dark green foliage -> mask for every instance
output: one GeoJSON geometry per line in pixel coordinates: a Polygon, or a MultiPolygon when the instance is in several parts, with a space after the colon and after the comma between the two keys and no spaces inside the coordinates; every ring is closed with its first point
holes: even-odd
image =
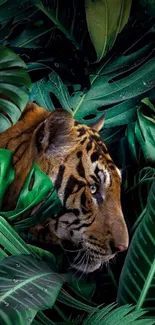
{"type": "MultiPolygon", "coordinates": [[[[21,192],[16,207],[13,211],[9,211],[5,212],[1,211],[0,214],[6,216],[4,217],[12,223],[16,228],[19,231],[25,230],[34,225],[38,222],[42,222],[49,216],[48,209],[54,214],[58,212],[61,208],[61,204],[56,192],[50,179],[47,175],[42,172],[35,162],[34,163],[28,176],[21,192]],[[34,217],[29,217],[29,214],[32,208],[42,201],[45,201],[44,206],[44,210],[43,214],[39,209],[34,217]],[[30,191],[29,189],[29,184],[31,180],[33,176],[33,185],[30,191]],[[22,217],[24,213],[24,218],[22,217]]],[[[0,149],[0,168],[1,172],[0,177],[0,182],[2,190],[0,200],[0,211],[4,193],[7,188],[14,178],[14,170],[12,166],[12,153],[8,150],[0,149]]]]}
{"type": "Polygon", "coordinates": [[[31,83],[30,78],[26,70],[26,64],[14,53],[9,49],[3,46],[0,46],[0,94],[6,96],[4,99],[0,97],[0,105],[1,109],[0,114],[0,132],[2,132],[15,123],[19,118],[21,113],[25,106],[27,102],[29,97],[28,92],[31,88],[31,83]]]}
{"type": "Polygon", "coordinates": [[[0,325],[54,325],[58,324],[87,325],[96,324],[113,325],[155,325],[154,290],[155,212],[155,80],[154,31],[155,21],[154,17],[155,9],[154,1],[141,0],[133,2],[130,14],[130,0],[120,0],[121,13],[127,8],[123,15],[118,14],[120,25],[115,23],[115,29],[111,30],[108,23],[108,12],[116,18],[116,12],[108,6],[112,1],[86,1],[85,5],[89,4],[98,9],[96,13],[100,23],[100,12],[106,19],[107,33],[99,33],[97,25],[93,25],[86,15],[84,1],[70,0],[66,2],[51,0],[5,0],[0,3],[0,133],[17,121],[28,100],[32,100],[51,111],[61,106],[73,114],[76,119],[85,124],[93,122],[105,112],[106,116],[105,128],[99,132],[106,143],[115,162],[122,170],[122,204],[129,231],[131,244],[127,254],[120,254],[114,263],[90,275],[73,274],[66,269],[66,254],[60,249],[51,245],[42,245],[34,240],[28,232],[29,227],[44,220],[61,209],[60,201],[50,179],[39,169],[35,162],[28,176],[15,209],[7,212],[1,211],[4,194],[14,178],[14,171],[12,167],[12,154],[7,150],[0,150],[0,277],[0,325]],[[33,217],[29,216],[31,208],[41,201],[45,202],[33,217]],[[30,192],[28,185],[34,175],[34,183],[30,192]],[[111,10],[101,12],[106,6],[111,10]],[[150,314],[144,313],[144,306],[150,314]]]}

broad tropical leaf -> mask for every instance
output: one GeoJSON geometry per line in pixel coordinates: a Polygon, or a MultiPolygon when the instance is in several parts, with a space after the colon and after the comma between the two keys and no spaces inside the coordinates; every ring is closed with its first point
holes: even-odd
{"type": "Polygon", "coordinates": [[[0,259],[4,259],[3,258],[8,256],[8,254],[10,255],[17,256],[23,254],[30,254],[34,256],[35,257],[37,257],[37,255],[34,250],[27,246],[21,238],[17,233],[1,215],[0,218],[0,259]]]}
{"type": "MultiPolygon", "coordinates": [[[[9,224],[5,219],[0,216],[0,259],[2,259],[10,254],[16,257],[22,254],[27,254],[44,261],[51,267],[55,270],[55,259],[53,254],[42,249],[25,243],[16,232],[9,224]]],[[[9,315],[3,312],[0,313],[4,325],[14,325],[16,322],[16,325],[30,325],[38,310],[34,310],[30,308],[29,309],[23,310],[19,312],[17,309],[13,311],[12,312],[12,316],[11,320],[9,315]]],[[[40,311],[40,316],[44,317],[40,311]]]]}
{"type": "Polygon", "coordinates": [[[67,87],[63,83],[59,76],[54,72],[50,73],[48,79],[42,79],[41,81],[34,84],[31,95],[31,99],[36,101],[40,105],[44,104],[47,109],[51,110],[54,108],[50,95],[54,94],[62,106],[68,110],[72,108],[75,119],[79,120],[83,123],[88,124],[94,121],[102,115],[104,110],[106,114],[106,119],[105,128],[127,125],[129,121],[136,121],[136,115],[137,105],[142,97],[144,98],[144,93],[154,88],[155,64],[155,58],[149,58],[148,50],[150,45],[147,45],[133,53],[114,57],[113,57],[107,61],[103,61],[99,66],[94,69],[94,74],[91,78],[91,89],[85,93],[77,91],[70,97],[67,87]],[[146,57],[147,62],[143,63],[146,57]]]}
{"type": "Polygon", "coordinates": [[[31,83],[30,78],[26,70],[26,64],[21,60],[19,56],[18,56],[9,49],[3,46],[0,46],[0,109],[1,107],[0,116],[0,132],[2,132],[16,122],[20,116],[21,112],[25,107],[28,100],[28,92],[31,88],[31,83]]]}
{"type": "Polygon", "coordinates": [[[135,325],[151,325],[155,324],[155,320],[148,317],[143,318],[146,312],[142,310],[136,311],[134,306],[126,305],[118,308],[114,308],[117,306],[114,304],[112,304],[105,307],[100,308],[98,307],[95,312],[94,312],[87,317],[82,324],[85,325],[130,325],[128,324],[135,325]]]}
{"type": "Polygon", "coordinates": [[[155,164],[155,150],[154,146],[155,138],[154,130],[155,126],[155,108],[148,98],[144,98],[142,101],[143,104],[139,105],[138,109],[137,110],[137,120],[138,121],[129,123],[128,127],[127,128],[127,136],[131,153],[133,156],[134,160],[138,162],[139,158],[139,154],[141,150],[147,163],[150,163],[151,165],[155,164]]]}
{"type": "Polygon", "coordinates": [[[97,58],[96,62],[99,62],[105,55],[107,51],[111,49],[118,35],[124,27],[128,20],[130,13],[131,5],[133,0],[119,0],[115,1],[115,10],[114,8],[114,4],[113,0],[101,0],[97,1],[85,0],[85,5],[87,24],[91,40],[95,48],[96,52],[97,58]]]}
{"type": "Polygon", "coordinates": [[[143,106],[139,108],[137,112],[138,118],[137,123],[136,121],[135,131],[137,139],[139,143],[144,156],[147,163],[155,164],[155,145],[154,147],[155,139],[155,107],[150,103],[148,99],[144,99],[143,102],[148,106],[143,106]]]}
{"type": "Polygon", "coordinates": [[[136,307],[138,310],[143,307],[153,311],[155,310],[154,303],[155,297],[154,293],[155,277],[155,254],[154,256],[155,248],[155,180],[154,180],[151,187],[149,194],[147,203],[146,212],[132,239],[131,243],[120,278],[120,282],[118,292],[118,300],[119,304],[132,303],[136,304],[136,307]]]}
{"type": "Polygon", "coordinates": [[[62,285],[65,280],[65,276],[60,275],[54,272],[43,261],[35,259],[35,258],[29,255],[21,255],[17,257],[13,256],[5,258],[0,261],[0,277],[1,281],[0,288],[1,295],[0,296],[0,307],[2,314],[5,313],[11,318],[14,313],[14,308],[19,312],[25,310],[29,308],[36,310],[46,309],[50,307],[54,304],[62,285]]]}
{"type": "Polygon", "coordinates": [[[130,187],[128,186],[127,190],[122,194],[124,194],[124,198],[127,202],[131,202],[130,207],[127,205],[125,209],[127,215],[129,220],[128,221],[130,225],[130,230],[131,232],[135,231],[135,230],[145,215],[148,196],[151,186],[155,178],[155,168],[149,167],[145,167],[139,171],[133,178],[130,182],[130,187]]]}
{"type": "Polygon", "coordinates": [[[11,317],[9,314],[7,309],[8,307],[8,303],[6,303],[5,306],[5,311],[2,309],[0,309],[0,318],[1,324],[6,325],[15,325],[13,324],[20,325],[28,325],[32,324],[32,322],[37,312],[38,311],[29,308],[29,309],[24,310],[21,312],[15,309],[12,309],[11,313],[11,317]]]}
{"type": "MultiPolygon", "coordinates": [[[[58,197],[56,190],[53,189],[53,185],[50,179],[47,175],[42,172],[35,162],[34,163],[24,185],[19,197],[15,210],[5,212],[1,211],[1,215],[5,216],[9,220],[15,225],[17,230],[26,230],[31,226],[46,219],[50,214],[58,212],[61,208],[61,203],[58,197]],[[26,214],[23,221],[22,216],[26,211],[27,215],[29,211],[41,201],[45,204],[45,208],[43,205],[37,212],[35,216],[26,218],[26,214]],[[33,185],[30,191],[29,185],[33,178],[33,185]]],[[[4,149],[0,149],[0,171],[1,169],[0,178],[0,186],[1,190],[0,199],[0,209],[2,204],[3,196],[7,188],[14,178],[14,170],[12,166],[12,153],[8,150],[4,149]]]]}
{"type": "Polygon", "coordinates": [[[88,312],[94,311],[94,307],[92,307],[89,303],[89,305],[85,303],[84,303],[79,300],[75,298],[69,293],[63,289],[62,289],[60,293],[59,294],[58,298],[57,298],[59,302],[63,303],[63,304],[74,308],[77,309],[88,312]]]}
{"type": "Polygon", "coordinates": [[[0,149],[0,190],[1,188],[0,195],[0,210],[2,205],[2,200],[5,192],[13,180],[15,175],[15,172],[12,167],[12,155],[11,151],[7,150],[0,149]]]}
{"type": "MultiPolygon", "coordinates": [[[[13,2],[6,1],[2,2],[0,9],[0,22],[4,26],[9,23],[9,32],[7,36],[7,29],[5,37],[7,37],[12,46],[19,47],[26,47],[31,48],[43,46],[50,42],[50,38],[52,37],[52,31],[55,34],[56,29],[60,30],[69,40],[71,40],[77,49],[81,48],[82,44],[83,37],[86,27],[84,20],[84,9],[81,13],[79,1],[70,2],[67,6],[62,2],[56,1],[46,2],[39,0],[23,0],[21,5],[18,0],[13,2]],[[19,27],[21,24],[21,32],[13,33],[17,26],[19,27]],[[24,19],[26,19],[24,31],[23,29],[24,19]],[[78,27],[80,22],[80,31],[78,27]]],[[[4,37],[2,33],[1,37],[1,31],[0,30],[0,38],[4,37]]]]}

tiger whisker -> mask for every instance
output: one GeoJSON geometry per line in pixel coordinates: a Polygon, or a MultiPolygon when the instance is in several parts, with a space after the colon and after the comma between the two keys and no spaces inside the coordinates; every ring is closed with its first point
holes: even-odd
{"type": "Polygon", "coordinates": [[[77,263],[75,263],[77,259],[78,260],[80,256],[80,253],[82,252],[79,252],[75,259],[73,261],[70,266],[70,268],[76,268],[76,266],[77,266],[82,262],[83,258],[83,255],[81,258],[77,263]]]}
{"type": "MultiPolygon", "coordinates": [[[[85,266],[85,259],[87,252],[86,250],[85,253],[77,264],[73,264],[74,269],[75,268],[80,264],[82,269],[84,264],[85,266]]],[[[74,273],[74,277],[78,272],[81,272],[81,270],[76,269],[78,270],[74,273]]],[[[83,276],[84,272],[83,270],[81,277],[80,275],[80,278],[83,276]]]]}
{"type": "Polygon", "coordinates": [[[77,252],[78,252],[84,249],[84,248],[77,249],[73,250],[66,249],[61,243],[60,245],[63,249],[64,250],[67,252],[74,252],[72,253],[77,252]]]}
{"type": "Polygon", "coordinates": [[[78,254],[73,261],[73,262],[70,267],[71,268],[75,268],[80,264],[84,261],[83,260],[85,257],[86,251],[84,254],[78,262],[76,264],[75,262],[79,257],[81,253],[80,251],[78,254]]]}

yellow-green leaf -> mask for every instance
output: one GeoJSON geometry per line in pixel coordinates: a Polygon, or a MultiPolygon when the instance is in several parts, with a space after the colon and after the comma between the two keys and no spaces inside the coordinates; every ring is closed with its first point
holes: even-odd
{"type": "Polygon", "coordinates": [[[127,22],[129,17],[132,1],[133,0],[99,0],[95,1],[89,0],[85,0],[86,17],[89,34],[96,51],[97,58],[96,62],[100,61],[109,49],[111,49],[118,35],[121,31],[127,22]]]}

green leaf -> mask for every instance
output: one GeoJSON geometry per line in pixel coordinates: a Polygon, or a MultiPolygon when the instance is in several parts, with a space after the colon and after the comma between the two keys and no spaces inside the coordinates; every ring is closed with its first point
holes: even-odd
{"type": "Polygon", "coordinates": [[[138,310],[143,307],[153,311],[155,310],[154,303],[155,298],[154,294],[155,274],[155,254],[154,256],[155,248],[155,187],[155,180],[154,180],[151,187],[149,194],[147,203],[146,212],[132,239],[130,246],[120,278],[120,282],[118,292],[118,298],[119,304],[126,303],[135,303],[138,310]]]}
{"type": "Polygon", "coordinates": [[[1,209],[2,201],[3,197],[6,190],[13,180],[15,175],[15,172],[12,167],[12,152],[8,150],[0,149],[0,189],[1,187],[0,196],[0,207],[1,209]]]}
{"type": "Polygon", "coordinates": [[[137,139],[139,143],[145,159],[148,163],[155,163],[155,145],[154,147],[155,139],[155,109],[153,105],[149,105],[150,109],[147,106],[147,109],[143,107],[143,106],[139,108],[137,112],[138,118],[135,128],[135,132],[137,139]]]}
{"type": "Polygon", "coordinates": [[[8,313],[9,310],[7,310],[8,306],[6,302],[5,307],[5,311],[2,309],[0,309],[0,320],[1,324],[6,325],[15,325],[13,324],[20,325],[28,325],[32,324],[32,322],[37,312],[36,310],[28,309],[21,312],[17,311],[19,310],[13,309],[11,311],[11,317],[8,313]]]}
{"type": "MultiPolygon", "coordinates": [[[[41,259],[48,263],[48,265],[52,267],[55,266],[55,259],[53,255],[51,253],[44,250],[40,248],[30,245],[26,244],[19,236],[15,231],[8,223],[4,218],[0,217],[0,234],[1,232],[0,241],[0,246],[3,248],[0,248],[0,259],[1,259],[8,256],[7,254],[9,254],[17,256],[23,254],[28,254],[41,259]]],[[[30,309],[20,312],[17,310],[13,311],[13,316],[10,320],[10,317],[3,313],[0,314],[3,319],[3,323],[7,325],[14,325],[16,321],[16,325],[23,325],[27,324],[27,325],[31,324],[33,318],[35,317],[36,311],[31,309],[30,309]]]]}
{"type": "Polygon", "coordinates": [[[48,3],[38,0],[23,0],[21,4],[18,0],[16,0],[12,2],[5,1],[7,2],[0,3],[0,22],[4,27],[4,23],[12,21],[9,23],[10,33],[12,35],[7,35],[7,32],[2,34],[2,38],[4,34],[8,41],[11,46],[32,48],[43,46],[47,46],[51,39],[52,31],[57,29],[74,44],[74,46],[79,50],[82,46],[83,36],[86,30],[86,24],[83,18],[83,12],[81,15],[80,5],[78,1],[70,2],[66,7],[65,3],[57,1],[53,3],[48,2],[48,3]],[[19,29],[17,33],[13,33],[15,23],[20,27],[21,25],[21,33],[19,29]],[[27,20],[27,23],[23,31],[23,22],[26,16],[27,20]],[[79,21],[80,23],[80,30],[79,27],[79,21]],[[76,23],[78,19],[78,24],[76,23]]]}
{"type": "MultiPolygon", "coordinates": [[[[78,1],[74,1],[73,6],[69,7],[58,1],[53,5],[55,6],[47,6],[45,5],[41,2],[35,6],[40,9],[53,23],[70,41],[72,41],[76,48],[79,49],[81,48],[81,45],[76,37],[77,36],[76,31],[76,26],[75,22],[77,18],[79,11],[79,5],[78,1]]],[[[81,32],[84,33],[84,30],[78,30],[78,38],[80,38],[81,32]]]]}
{"type": "Polygon", "coordinates": [[[83,325],[130,325],[128,324],[137,325],[144,325],[144,321],[146,325],[151,325],[155,324],[155,320],[152,319],[148,317],[142,318],[142,316],[147,312],[143,310],[136,311],[134,306],[132,306],[126,305],[118,308],[114,308],[117,306],[114,304],[112,304],[105,307],[95,309],[97,310],[91,314],[84,320],[83,325]]]}
{"type": "Polygon", "coordinates": [[[91,88],[85,93],[81,91],[77,91],[70,97],[67,87],[63,83],[58,75],[54,71],[48,75],[48,80],[43,77],[42,81],[34,84],[31,95],[31,99],[51,110],[54,108],[50,95],[54,94],[62,106],[69,111],[73,110],[72,115],[83,123],[88,124],[98,119],[105,111],[106,117],[105,128],[116,127],[116,126],[125,125],[132,121],[136,120],[137,105],[142,98],[144,98],[144,93],[149,91],[154,87],[155,67],[155,59],[148,58],[148,50],[150,45],[147,45],[133,53],[112,57],[108,60],[96,65],[93,71],[93,76],[91,76],[91,88]],[[146,56],[147,56],[145,63],[143,63],[146,56]],[[141,61],[141,67],[139,65],[141,61]]]}
{"type": "Polygon", "coordinates": [[[12,125],[19,119],[21,112],[25,107],[28,100],[28,92],[31,88],[31,83],[29,75],[26,71],[26,67],[25,63],[21,60],[19,56],[14,53],[9,49],[3,46],[0,46],[0,94],[5,95],[7,99],[0,99],[0,108],[1,106],[0,115],[0,132],[2,132],[12,125]]]}
{"type": "Polygon", "coordinates": [[[2,23],[5,21],[15,17],[17,15],[23,14],[23,16],[24,18],[25,10],[33,6],[34,4],[39,2],[39,0],[22,0],[22,3],[17,0],[11,2],[7,0],[6,1],[2,1],[2,3],[0,3],[1,7],[0,8],[0,22],[2,23]]]}
{"type": "Polygon", "coordinates": [[[46,309],[50,307],[54,304],[62,285],[65,280],[65,276],[60,275],[54,272],[43,261],[35,259],[35,258],[29,255],[21,255],[17,257],[13,256],[5,258],[0,261],[0,280],[1,278],[0,290],[1,294],[0,299],[0,308],[2,312],[6,313],[6,311],[10,318],[15,309],[19,311],[25,310],[29,308],[36,310],[46,309]]]}
{"type": "Polygon", "coordinates": [[[56,260],[54,256],[51,252],[47,251],[46,250],[39,247],[37,247],[33,245],[27,244],[28,250],[29,248],[32,253],[33,255],[33,253],[38,257],[48,263],[49,266],[49,262],[51,264],[53,264],[57,261],[56,260]]]}
{"type": "Polygon", "coordinates": [[[0,234],[1,232],[0,241],[0,247],[2,247],[0,250],[0,259],[1,259],[9,254],[13,255],[30,254],[34,256],[35,257],[37,257],[37,255],[34,250],[29,247],[25,243],[20,237],[17,233],[1,215],[0,217],[0,234]]]}
{"type": "Polygon", "coordinates": [[[95,291],[96,287],[95,281],[90,281],[92,282],[87,281],[87,277],[84,277],[84,276],[79,279],[79,278],[73,275],[71,279],[71,281],[69,286],[71,289],[73,291],[78,295],[84,299],[85,298],[90,301],[95,291]]]}
{"type": "MultiPolygon", "coordinates": [[[[145,215],[148,196],[151,186],[155,178],[155,169],[150,167],[145,167],[136,174],[131,182],[130,188],[128,188],[126,192],[124,194],[126,197],[126,201],[132,203],[131,206],[131,211],[129,212],[129,216],[132,215],[132,219],[134,223],[132,226],[132,232],[135,231],[135,230],[145,215]]],[[[129,219],[130,223],[132,223],[131,218],[129,219]]],[[[129,210],[129,206],[127,209],[129,210]]]]}
{"type": "MultiPolygon", "coordinates": [[[[40,169],[35,162],[34,162],[30,172],[28,175],[23,188],[21,192],[15,209],[11,211],[1,211],[1,214],[15,225],[17,229],[21,231],[25,230],[39,222],[43,221],[53,213],[53,214],[57,212],[61,209],[61,203],[58,197],[56,190],[53,189],[53,185],[49,177],[44,173],[40,169]],[[40,208],[33,217],[27,216],[30,212],[32,208],[39,204],[41,202],[45,203],[45,205],[40,207],[40,208]],[[33,183],[30,191],[29,185],[33,179],[33,183]],[[24,219],[22,218],[24,213],[24,219]]],[[[0,204],[2,205],[3,196],[7,188],[14,178],[14,170],[12,166],[12,153],[8,150],[4,149],[0,149],[0,171],[1,169],[0,178],[0,186],[2,189],[0,196],[0,204]]]]}
{"type": "Polygon", "coordinates": [[[81,301],[76,299],[66,291],[63,288],[59,294],[58,299],[59,302],[63,303],[63,304],[71,307],[77,309],[88,312],[94,311],[94,307],[92,307],[92,306],[82,302],[81,301]]]}
{"type": "Polygon", "coordinates": [[[137,162],[139,162],[139,157],[140,149],[139,144],[136,137],[135,130],[135,126],[136,122],[130,122],[127,127],[126,134],[128,140],[130,152],[134,161],[137,162]]]}
{"type": "Polygon", "coordinates": [[[87,24],[90,37],[96,51],[97,58],[96,62],[98,62],[105,56],[106,52],[110,50],[113,46],[118,35],[124,27],[128,20],[130,13],[131,5],[133,0],[119,0],[115,1],[115,11],[113,5],[113,0],[101,0],[97,1],[85,0],[85,5],[87,24]]]}

